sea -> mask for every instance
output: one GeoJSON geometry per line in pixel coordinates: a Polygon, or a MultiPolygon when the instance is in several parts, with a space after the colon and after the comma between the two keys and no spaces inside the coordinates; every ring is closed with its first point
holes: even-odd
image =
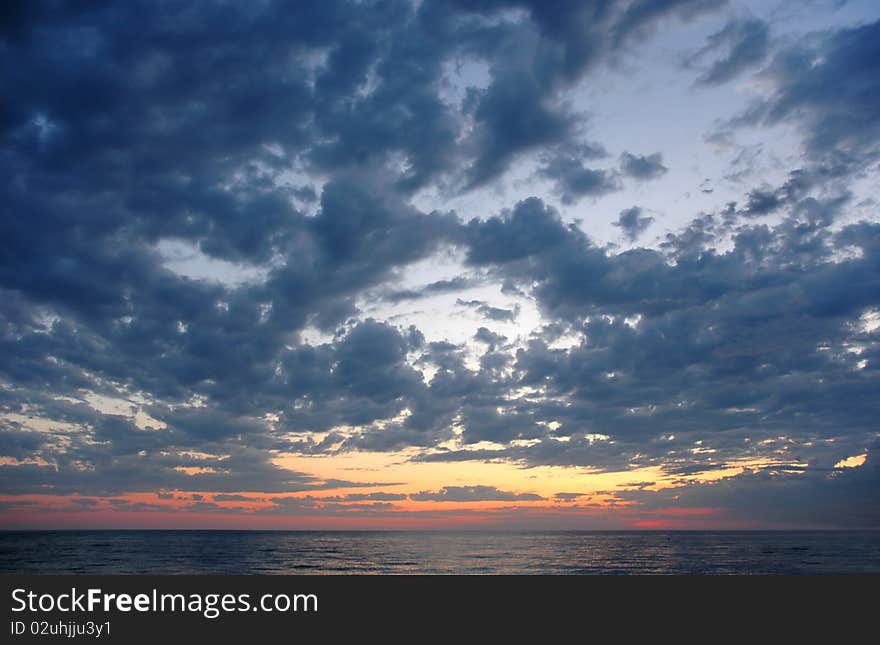
{"type": "Polygon", "coordinates": [[[697,574],[880,574],[880,531],[686,531],[558,532],[330,531],[125,531],[0,531],[0,574],[274,574],[697,574]]]}

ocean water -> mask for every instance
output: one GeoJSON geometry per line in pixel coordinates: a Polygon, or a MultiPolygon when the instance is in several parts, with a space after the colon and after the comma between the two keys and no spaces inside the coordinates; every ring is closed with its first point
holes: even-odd
{"type": "Polygon", "coordinates": [[[553,532],[264,531],[0,531],[0,574],[868,574],[880,574],[880,531],[761,532],[553,532]]]}

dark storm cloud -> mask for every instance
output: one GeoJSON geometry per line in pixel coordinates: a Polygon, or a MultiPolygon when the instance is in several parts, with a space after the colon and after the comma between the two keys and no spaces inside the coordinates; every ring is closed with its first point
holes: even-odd
{"type": "Polygon", "coordinates": [[[649,227],[655,218],[643,214],[643,210],[636,206],[622,210],[615,225],[619,227],[630,241],[633,242],[649,227]]]}
{"type": "Polygon", "coordinates": [[[620,158],[620,162],[621,172],[625,175],[642,181],[655,179],[665,174],[669,169],[663,165],[662,155],[660,152],[644,156],[632,154],[628,152],[623,152],[620,158]]]}
{"type": "Polygon", "coordinates": [[[722,55],[714,61],[697,79],[698,85],[716,85],[727,82],[762,63],[768,55],[770,42],[768,25],[759,19],[734,19],[727,23],[722,29],[708,37],[706,45],[687,61],[687,66],[693,65],[711,54],[721,51],[722,55]]]}
{"type": "Polygon", "coordinates": [[[489,501],[539,501],[545,498],[532,493],[516,493],[502,490],[489,486],[445,486],[437,491],[424,491],[410,495],[410,499],[417,501],[458,502],[489,501]]]}

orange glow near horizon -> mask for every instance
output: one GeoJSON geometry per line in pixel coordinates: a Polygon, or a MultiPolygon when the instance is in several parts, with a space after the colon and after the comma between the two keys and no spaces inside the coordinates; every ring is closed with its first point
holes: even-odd
{"type": "Polygon", "coordinates": [[[320,457],[279,455],[275,465],[315,477],[316,486],[305,491],[278,493],[259,491],[216,492],[172,490],[101,496],[36,494],[0,496],[6,510],[0,513],[0,524],[5,528],[130,528],[341,529],[572,528],[647,529],[705,528],[748,528],[726,516],[724,509],[688,508],[645,509],[623,494],[639,490],[654,491],[734,476],[748,470],[774,464],[756,460],[725,464],[701,473],[672,477],[657,466],[605,473],[582,467],[541,466],[529,468],[510,462],[412,462],[407,453],[361,453],[320,457]],[[475,490],[473,500],[441,495],[446,486],[457,492],[475,490]]]}

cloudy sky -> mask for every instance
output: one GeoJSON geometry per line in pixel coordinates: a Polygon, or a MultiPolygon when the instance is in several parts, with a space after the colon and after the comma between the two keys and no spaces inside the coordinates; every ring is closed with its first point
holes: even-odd
{"type": "Polygon", "coordinates": [[[0,527],[513,528],[880,527],[880,5],[866,1],[584,0],[412,0],[281,2],[11,2],[0,21],[0,334],[0,527]]]}

